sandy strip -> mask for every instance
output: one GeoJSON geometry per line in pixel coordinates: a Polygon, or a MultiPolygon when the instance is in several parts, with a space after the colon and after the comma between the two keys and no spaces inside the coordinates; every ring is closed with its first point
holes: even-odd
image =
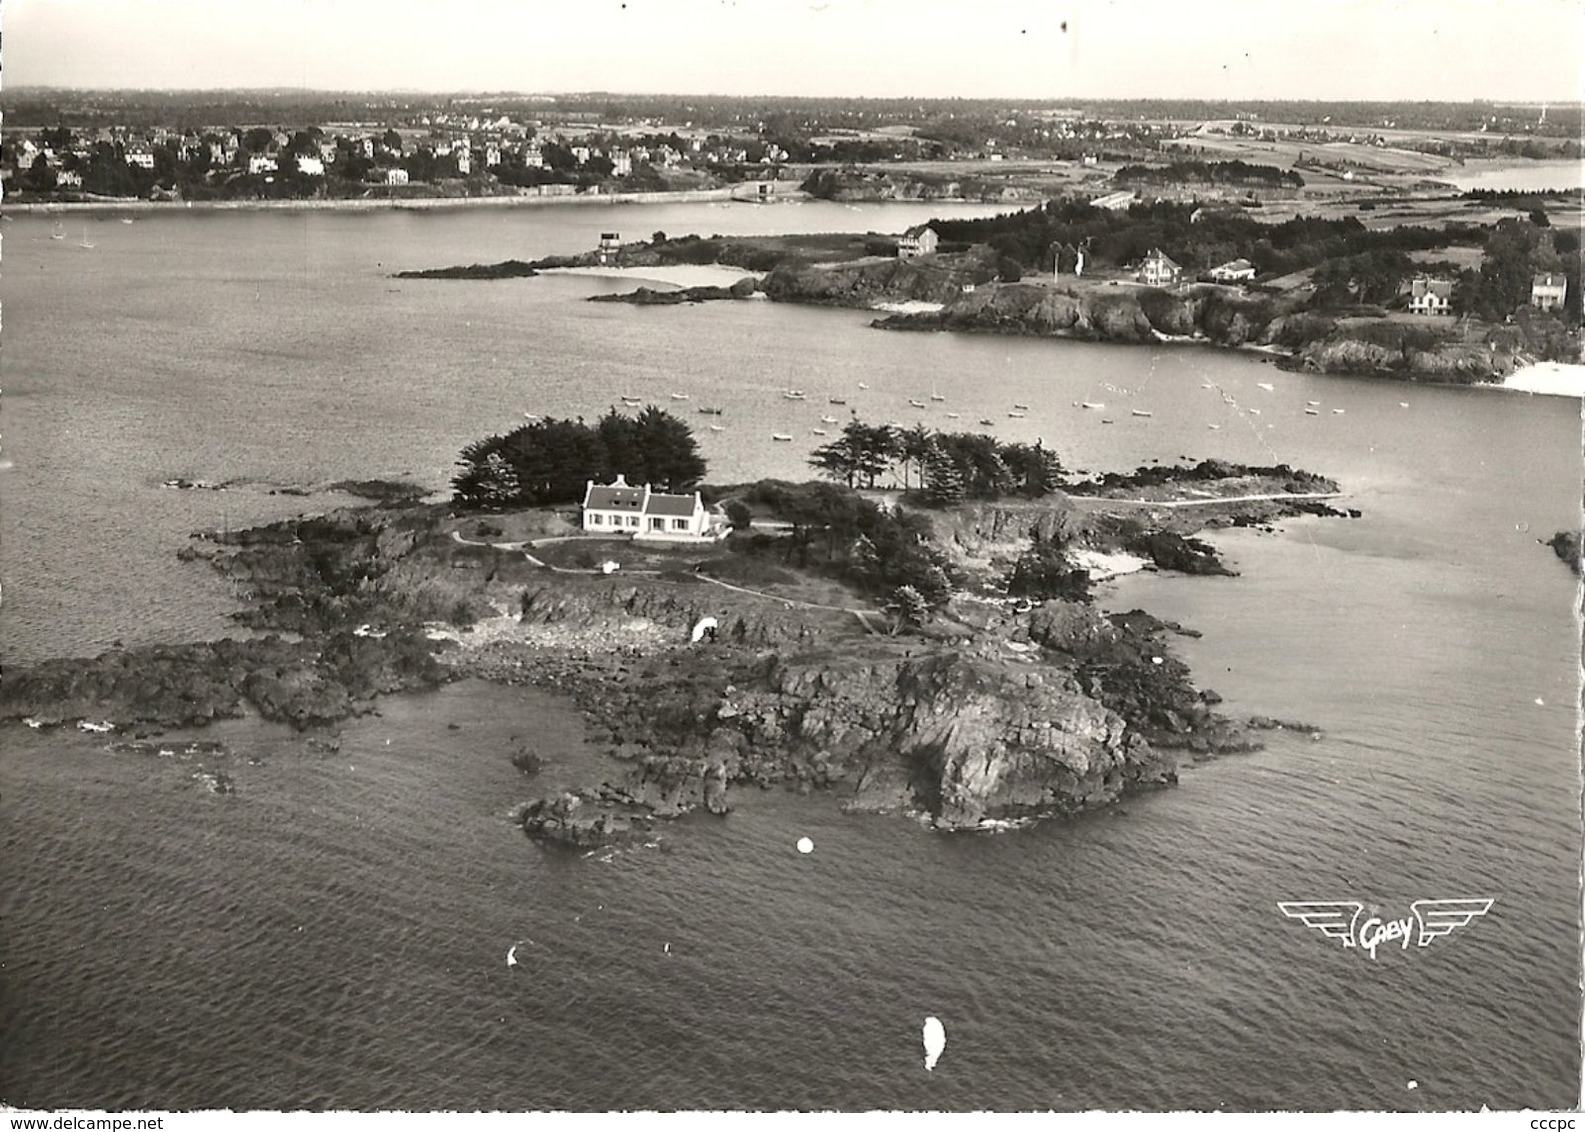
{"type": "Polygon", "coordinates": [[[725,265],[707,264],[703,265],[666,265],[647,267],[573,267],[544,269],[541,274],[562,274],[591,276],[621,281],[634,287],[656,282],[683,288],[699,286],[717,286],[728,287],[745,278],[759,279],[761,274],[725,265]]]}
{"type": "Polygon", "coordinates": [[[944,304],[925,301],[901,301],[899,302],[880,302],[872,304],[872,309],[886,312],[902,314],[933,313],[938,312],[943,309],[944,304]]]}
{"type": "Polygon", "coordinates": [[[1139,571],[1148,564],[1147,560],[1134,555],[1123,553],[1108,553],[1084,549],[1073,552],[1072,556],[1076,565],[1089,571],[1094,580],[1101,580],[1139,571]]]}

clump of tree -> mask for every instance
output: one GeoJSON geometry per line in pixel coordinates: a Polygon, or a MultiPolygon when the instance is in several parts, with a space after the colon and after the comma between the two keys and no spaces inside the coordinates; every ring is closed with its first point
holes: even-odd
{"type": "Polygon", "coordinates": [[[1208,162],[1194,161],[1175,161],[1165,166],[1126,165],[1120,168],[1113,177],[1118,183],[1159,185],[1174,184],[1207,184],[1258,185],[1270,187],[1303,187],[1305,183],[1302,175],[1293,170],[1268,165],[1247,163],[1241,160],[1208,162]]]}
{"type": "Polygon", "coordinates": [[[497,508],[568,503],[582,500],[588,481],[609,482],[619,474],[635,485],[647,483],[658,490],[682,492],[695,490],[707,471],[690,427],[663,410],[652,405],[632,418],[613,409],[592,426],[580,420],[547,419],[526,424],[504,435],[491,436],[469,445],[459,456],[459,470],[452,480],[454,504],[467,508],[497,508]]]}
{"type": "Polygon", "coordinates": [[[827,483],[790,484],[766,480],[744,494],[791,526],[787,537],[760,535],[734,545],[748,552],[779,552],[787,563],[821,572],[848,582],[862,592],[892,601],[901,587],[909,587],[930,611],[940,607],[951,597],[952,581],[947,558],[937,542],[928,516],[913,510],[881,507],[845,486],[827,483]]]}
{"type": "Polygon", "coordinates": [[[851,487],[873,488],[878,478],[889,475],[900,481],[905,489],[916,488],[922,501],[933,506],[945,506],[969,500],[993,500],[1009,497],[1040,498],[1059,489],[1065,474],[1056,453],[1040,444],[1005,443],[985,434],[937,432],[921,425],[905,430],[886,425],[871,425],[854,416],[844,427],[841,436],[811,453],[809,464],[827,477],[851,487]]]}

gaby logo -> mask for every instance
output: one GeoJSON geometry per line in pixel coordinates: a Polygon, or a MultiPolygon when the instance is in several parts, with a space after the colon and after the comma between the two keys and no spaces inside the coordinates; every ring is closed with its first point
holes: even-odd
{"type": "Polygon", "coordinates": [[[1374,915],[1359,922],[1366,906],[1356,901],[1279,902],[1277,906],[1285,916],[1299,920],[1329,937],[1340,940],[1345,948],[1363,948],[1374,961],[1378,946],[1397,942],[1402,950],[1407,950],[1412,937],[1422,947],[1487,913],[1495,901],[1482,897],[1415,901],[1410,905],[1411,917],[1386,921],[1374,915]]]}

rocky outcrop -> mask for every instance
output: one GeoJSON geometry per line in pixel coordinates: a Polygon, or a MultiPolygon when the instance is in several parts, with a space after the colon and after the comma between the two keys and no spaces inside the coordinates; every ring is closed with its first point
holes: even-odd
{"type": "Polygon", "coordinates": [[[1576,531],[1560,531],[1544,544],[1553,549],[1559,558],[1567,564],[1574,573],[1581,574],[1582,534],[1576,531]]]}
{"type": "Polygon", "coordinates": [[[377,695],[435,686],[450,675],[432,659],[430,643],[408,631],[379,638],[338,635],[310,642],[290,642],[277,637],[113,650],[91,659],[59,659],[9,671],[0,687],[0,718],[56,722],[78,719],[106,720],[123,725],[141,722],[170,726],[188,726],[241,715],[250,707],[266,718],[306,728],[369,710],[377,695]]]}
{"type": "Polygon", "coordinates": [[[783,263],[765,277],[760,288],[774,301],[835,306],[869,308],[880,302],[920,301],[945,304],[958,296],[974,266],[955,258],[934,257],[903,259],[874,258],[869,260],[834,264],[783,263]]]}
{"type": "Polygon", "coordinates": [[[757,282],[752,278],[745,278],[729,286],[697,286],[665,291],[642,287],[630,292],[604,294],[591,296],[588,301],[595,302],[617,302],[638,305],[673,305],[718,300],[743,300],[753,298],[757,289],[757,282]]]}

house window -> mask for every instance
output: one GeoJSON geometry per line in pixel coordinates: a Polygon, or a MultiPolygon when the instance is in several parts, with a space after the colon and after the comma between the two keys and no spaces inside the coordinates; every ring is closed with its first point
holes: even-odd
{"type": "Polygon", "coordinates": [[[626,522],[626,526],[636,528],[639,524],[638,516],[634,515],[629,515],[625,517],[626,522]]]}
{"type": "Polygon", "coordinates": [[[590,525],[597,526],[603,525],[603,516],[599,514],[590,514],[589,519],[590,525]]]}
{"type": "Polygon", "coordinates": [[[686,531],[688,528],[688,520],[679,518],[672,521],[672,529],[675,531],[686,531]]]}
{"type": "Polygon", "coordinates": [[[652,517],[650,520],[649,530],[656,532],[664,532],[665,526],[665,520],[661,518],[656,518],[652,517]]]}

